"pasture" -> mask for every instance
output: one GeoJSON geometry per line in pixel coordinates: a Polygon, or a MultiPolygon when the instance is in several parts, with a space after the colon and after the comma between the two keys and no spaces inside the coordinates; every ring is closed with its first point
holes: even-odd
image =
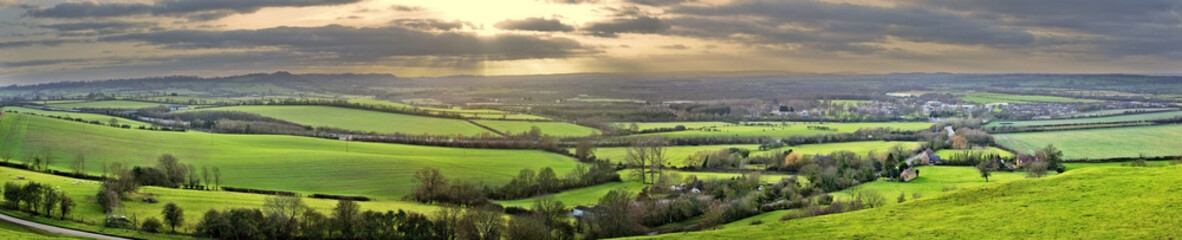
{"type": "Polygon", "coordinates": [[[498,110],[486,109],[443,108],[422,106],[416,106],[403,103],[362,98],[357,99],[350,99],[349,102],[354,103],[368,104],[398,108],[409,110],[417,109],[427,111],[433,114],[457,114],[465,118],[482,119],[498,119],[521,120],[549,120],[548,118],[520,113],[507,112],[498,110]]]}
{"type": "MultiPolygon", "coordinates": [[[[1100,239],[1116,239],[1177,238],[1182,236],[1174,227],[1182,224],[1182,218],[1175,217],[1182,212],[1175,204],[1182,201],[1182,194],[1161,194],[1180,190],[1176,182],[1182,181],[1182,167],[1161,167],[1157,168],[1095,168],[1078,170],[1040,179],[1017,180],[1005,183],[968,187],[946,193],[877,208],[832,215],[785,221],[766,222],[760,225],[728,227],[720,230],[638,237],[658,239],[734,239],[736,235],[748,239],[845,239],[858,238],[881,239],[896,238],[901,236],[930,239],[964,238],[969,239],[1076,238],[1083,236],[1100,239]]],[[[894,200],[892,195],[884,194],[890,202],[894,200]]]]}
{"type": "Polygon", "coordinates": [[[1103,102],[1099,100],[1061,97],[1054,96],[1032,95],[1021,95],[987,92],[971,92],[960,98],[964,101],[979,104],[1002,103],[1086,103],[1103,102]]]}
{"type": "Polygon", "coordinates": [[[410,115],[373,111],[325,106],[288,106],[253,105],[249,106],[234,106],[198,109],[188,111],[236,111],[254,113],[303,125],[318,127],[322,126],[352,130],[377,132],[385,134],[392,133],[400,133],[414,135],[426,134],[431,135],[454,135],[475,136],[491,132],[460,119],[440,118],[410,115]]]}
{"type": "Polygon", "coordinates": [[[945,160],[951,159],[957,154],[962,154],[966,152],[982,153],[991,154],[996,154],[1003,158],[1007,158],[1014,157],[1013,153],[994,147],[989,147],[984,149],[943,149],[938,151],[937,150],[935,154],[939,156],[945,160]]]}
{"type": "MultiPolygon", "coordinates": [[[[187,220],[184,225],[178,227],[178,231],[191,232],[203,213],[211,209],[224,210],[234,208],[262,208],[265,199],[268,195],[240,193],[233,192],[188,190],[154,187],[141,187],[139,191],[123,201],[120,214],[130,217],[137,216],[141,219],[151,216],[159,217],[163,205],[169,202],[174,202],[184,209],[187,220]],[[158,199],[159,203],[147,203],[140,200],[148,196],[158,199]]],[[[94,181],[79,180],[78,184],[74,183],[76,179],[30,171],[4,167],[0,167],[0,176],[5,177],[6,181],[26,184],[30,181],[49,185],[58,188],[75,201],[77,207],[70,217],[93,223],[101,222],[104,216],[94,196],[101,184],[94,181]],[[26,180],[16,180],[15,176],[21,176],[26,180]]],[[[368,202],[358,202],[363,210],[372,210],[381,212],[403,210],[428,214],[437,211],[437,206],[398,201],[372,201],[368,202]]],[[[336,200],[304,198],[305,204],[328,215],[337,202],[336,200]]],[[[93,231],[99,226],[89,226],[94,229],[83,229],[93,231]]]]}
{"type": "Polygon", "coordinates": [[[984,129],[988,129],[992,127],[1002,127],[1006,126],[1021,127],[1026,127],[1069,124],[1091,124],[1104,123],[1127,122],[1148,121],[1170,119],[1182,117],[1182,111],[1168,111],[1166,112],[1159,112],[1121,115],[1104,117],[1083,118],[1063,119],[1040,120],[1020,121],[993,121],[981,127],[984,129]]]}
{"type": "MultiPolygon", "coordinates": [[[[851,151],[860,156],[864,156],[873,150],[879,154],[884,154],[891,148],[897,145],[902,145],[906,149],[910,150],[920,146],[917,142],[862,141],[864,142],[852,142],[817,144],[809,144],[793,146],[789,146],[761,151],[758,144],[714,145],[688,146],[666,146],[666,156],[671,166],[680,167],[685,167],[688,157],[700,151],[715,151],[732,148],[746,149],[751,150],[751,156],[792,150],[797,153],[804,155],[828,154],[838,151],[851,151]]],[[[609,159],[613,162],[627,162],[627,147],[610,147],[606,148],[597,148],[595,154],[600,159],[609,159]]]]}
{"type": "Polygon", "coordinates": [[[194,132],[170,132],[112,128],[42,117],[26,116],[19,121],[8,117],[0,118],[0,133],[4,133],[6,141],[1,150],[13,155],[13,161],[23,161],[35,154],[52,151],[51,168],[69,171],[70,162],[79,154],[86,156],[86,170],[93,174],[100,174],[103,163],[123,162],[131,165],[154,166],[157,157],[163,154],[173,154],[184,163],[200,167],[219,167],[223,173],[225,186],[283,190],[305,193],[319,193],[368,196],[380,199],[396,199],[408,194],[414,185],[410,176],[416,171],[426,167],[439,168],[448,178],[471,181],[482,181],[491,185],[499,185],[507,182],[521,170],[527,168],[536,170],[545,167],[551,167],[561,175],[573,169],[578,163],[562,155],[530,150],[506,150],[472,149],[360,142],[351,142],[304,137],[272,135],[235,135],[194,132]]]}
{"type": "Polygon", "coordinates": [[[148,127],[152,126],[152,124],[134,120],[123,118],[99,114],[70,112],[52,111],[41,110],[21,107],[3,107],[1,110],[6,111],[10,110],[20,112],[16,114],[33,113],[44,116],[68,117],[78,119],[82,119],[87,122],[94,121],[98,121],[107,125],[112,118],[116,119],[121,124],[127,124],[133,128],[137,128],[141,126],[148,127]]]}
{"type": "MultiPolygon", "coordinates": [[[[639,130],[644,130],[666,128],[674,128],[677,126],[683,126],[688,129],[698,129],[708,127],[714,127],[730,125],[734,123],[718,122],[635,122],[639,130]]],[[[621,122],[619,123],[614,123],[613,126],[624,129],[628,129],[634,122],[621,122]]]]}
{"type": "MultiPolygon", "coordinates": [[[[616,190],[625,190],[633,194],[639,193],[644,188],[649,185],[634,181],[626,181],[624,182],[611,182],[603,184],[568,190],[549,195],[562,202],[569,208],[577,206],[589,206],[597,204],[600,198],[610,192],[616,190]]],[[[497,203],[507,207],[512,206],[531,208],[535,200],[545,197],[543,196],[514,200],[494,201],[497,203]]]]}
{"type": "Polygon", "coordinates": [[[104,100],[102,101],[74,102],[70,103],[49,104],[48,106],[56,108],[69,109],[98,108],[123,109],[135,109],[153,107],[161,106],[163,104],[146,102],[122,100],[104,100]]]}
{"type": "Polygon", "coordinates": [[[888,128],[905,131],[926,129],[934,124],[926,122],[893,122],[871,123],[828,123],[806,122],[761,122],[768,125],[743,125],[731,124],[698,130],[692,130],[654,133],[634,135],[634,137],[647,136],[659,136],[670,138],[715,137],[771,137],[782,138],[796,136],[809,136],[842,133],[851,133],[864,128],[888,128]]]}
{"type": "Polygon", "coordinates": [[[1036,150],[1051,144],[1063,152],[1065,159],[1070,160],[1121,158],[1138,157],[1141,153],[1148,157],[1165,156],[1176,156],[1182,153],[1182,135],[1182,125],[1158,125],[1154,126],[1077,130],[1002,134],[994,135],[996,143],[1026,154],[1033,154],[1036,150]]]}
{"type": "Polygon", "coordinates": [[[601,132],[597,129],[564,122],[538,122],[516,121],[482,120],[473,120],[477,123],[498,130],[505,134],[516,135],[530,131],[532,127],[537,126],[543,135],[548,135],[562,137],[578,137],[587,136],[601,132]]]}
{"type": "Polygon", "coordinates": [[[906,183],[894,182],[889,182],[884,178],[877,181],[862,184],[856,187],[840,191],[833,194],[836,198],[843,199],[851,198],[856,190],[868,190],[880,193],[887,199],[887,204],[895,204],[899,195],[903,192],[908,200],[912,200],[914,194],[919,192],[925,198],[931,198],[943,193],[945,189],[962,188],[967,188],[989,184],[995,184],[1009,182],[1025,178],[1025,172],[1010,172],[994,171],[987,182],[980,175],[975,167],[953,166],[923,166],[917,168],[919,175],[916,179],[906,183]]]}

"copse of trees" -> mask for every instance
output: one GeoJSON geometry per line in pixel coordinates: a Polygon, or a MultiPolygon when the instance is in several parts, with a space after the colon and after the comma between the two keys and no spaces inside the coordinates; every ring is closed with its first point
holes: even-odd
{"type": "Polygon", "coordinates": [[[503,235],[504,221],[499,212],[478,208],[462,211],[457,208],[446,207],[433,218],[423,214],[401,211],[378,212],[370,210],[362,211],[357,203],[347,200],[342,200],[326,215],[306,206],[299,197],[289,196],[275,196],[267,198],[263,209],[238,208],[221,211],[212,209],[204,213],[195,226],[194,236],[222,239],[500,239],[503,235]]]}
{"type": "Polygon", "coordinates": [[[35,215],[42,215],[52,218],[55,211],[59,214],[59,218],[64,220],[74,209],[75,205],[73,199],[66,195],[56,187],[35,182],[30,182],[22,186],[13,182],[6,182],[3,189],[3,197],[5,201],[4,207],[11,210],[17,210],[26,212],[35,215]]]}

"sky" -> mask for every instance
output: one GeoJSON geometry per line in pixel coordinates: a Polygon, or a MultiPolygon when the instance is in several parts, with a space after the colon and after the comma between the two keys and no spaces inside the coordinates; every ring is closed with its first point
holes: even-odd
{"type": "Polygon", "coordinates": [[[496,75],[524,75],[545,74],[773,71],[815,73],[864,73],[927,72],[979,73],[1120,73],[1179,74],[1182,61],[1182,0],[779,0],[396,0],[0,0],[0,85],[46,82],[175,75],[219,76],[280,71],[299,73],[389,73],[399,76],[496,75]]]}

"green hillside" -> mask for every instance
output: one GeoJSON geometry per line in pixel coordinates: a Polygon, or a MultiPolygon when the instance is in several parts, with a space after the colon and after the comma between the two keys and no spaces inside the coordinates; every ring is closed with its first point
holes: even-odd
{"type": "Polygon", "coordinates": [[[198,109],[193,111],[217,110],[222,111],[237,111],[254,113],[303,125],[319,127],[324,126],[336,128],[383,133],[426,134],[435,135],[456,135],[473,136],[491,132],[460,119],[439,118],[381,112],[325,106],[255,106],[236,106],[198,109]]]}
{"type": "Polygon", "coordinates": [[[1182,212],[1182,185],[1177,184],[1182,178],[1182,167],[1173,166],[1154,168],[1093,168],[1071,171],[1057,176],[961,189],[941,196],[921,199],[874,209],[788,221],[776,221],[748,227],[734,227],[702,232],[669,234],[642,238],[676,239],[734,239],[736,235],[746,239],[1052,239],[1169,239],[1182,237],[1182,233],[1175,227],[1182,225],[1182,218],[1175,217],[1182,212]]]}
{"type": "Polygon", "coordinates": [[[86,171],[96,174],[101,172],[102,163],[124,162],[134,165],[154,165],[158,155],[169,153],[197,167],[210,166],[220,167],[223,173],[225,185],[230,186],[322,193],[365,195],[386,199],[398,198],[408,193],[413,185],[411,178],[413,172],[426,167],[439,168],[447,177],[502,185],[524,168],[536,169],[550,167],[560,174],[564,174],[579,164],[564,156],[540,151],[469,149],[361,142],[348,143],[341,141],[303,137],[268,135],[229,135],[194,132],[171,132],[113,128],[34,116],[19,115],[0,119],[0,132],[5,142],[0,150],[11,154],[16,162],[47,150],[53,153],[52,168],[69,171],[70,162],[76,154],[86,155],[86,171]]]}

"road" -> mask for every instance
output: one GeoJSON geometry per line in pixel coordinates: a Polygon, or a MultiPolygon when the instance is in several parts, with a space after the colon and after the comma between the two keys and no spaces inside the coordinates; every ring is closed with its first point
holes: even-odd
{"type": "Polygon", "coordinates": [[[52,233],[64,235],[95,239],[118,240],[128,240],[127,238],[123,238],[76,230],[43,224],[17,218],[4,214],[0,214],[0,220],[11,222],[20,225],[52,233]]]}

